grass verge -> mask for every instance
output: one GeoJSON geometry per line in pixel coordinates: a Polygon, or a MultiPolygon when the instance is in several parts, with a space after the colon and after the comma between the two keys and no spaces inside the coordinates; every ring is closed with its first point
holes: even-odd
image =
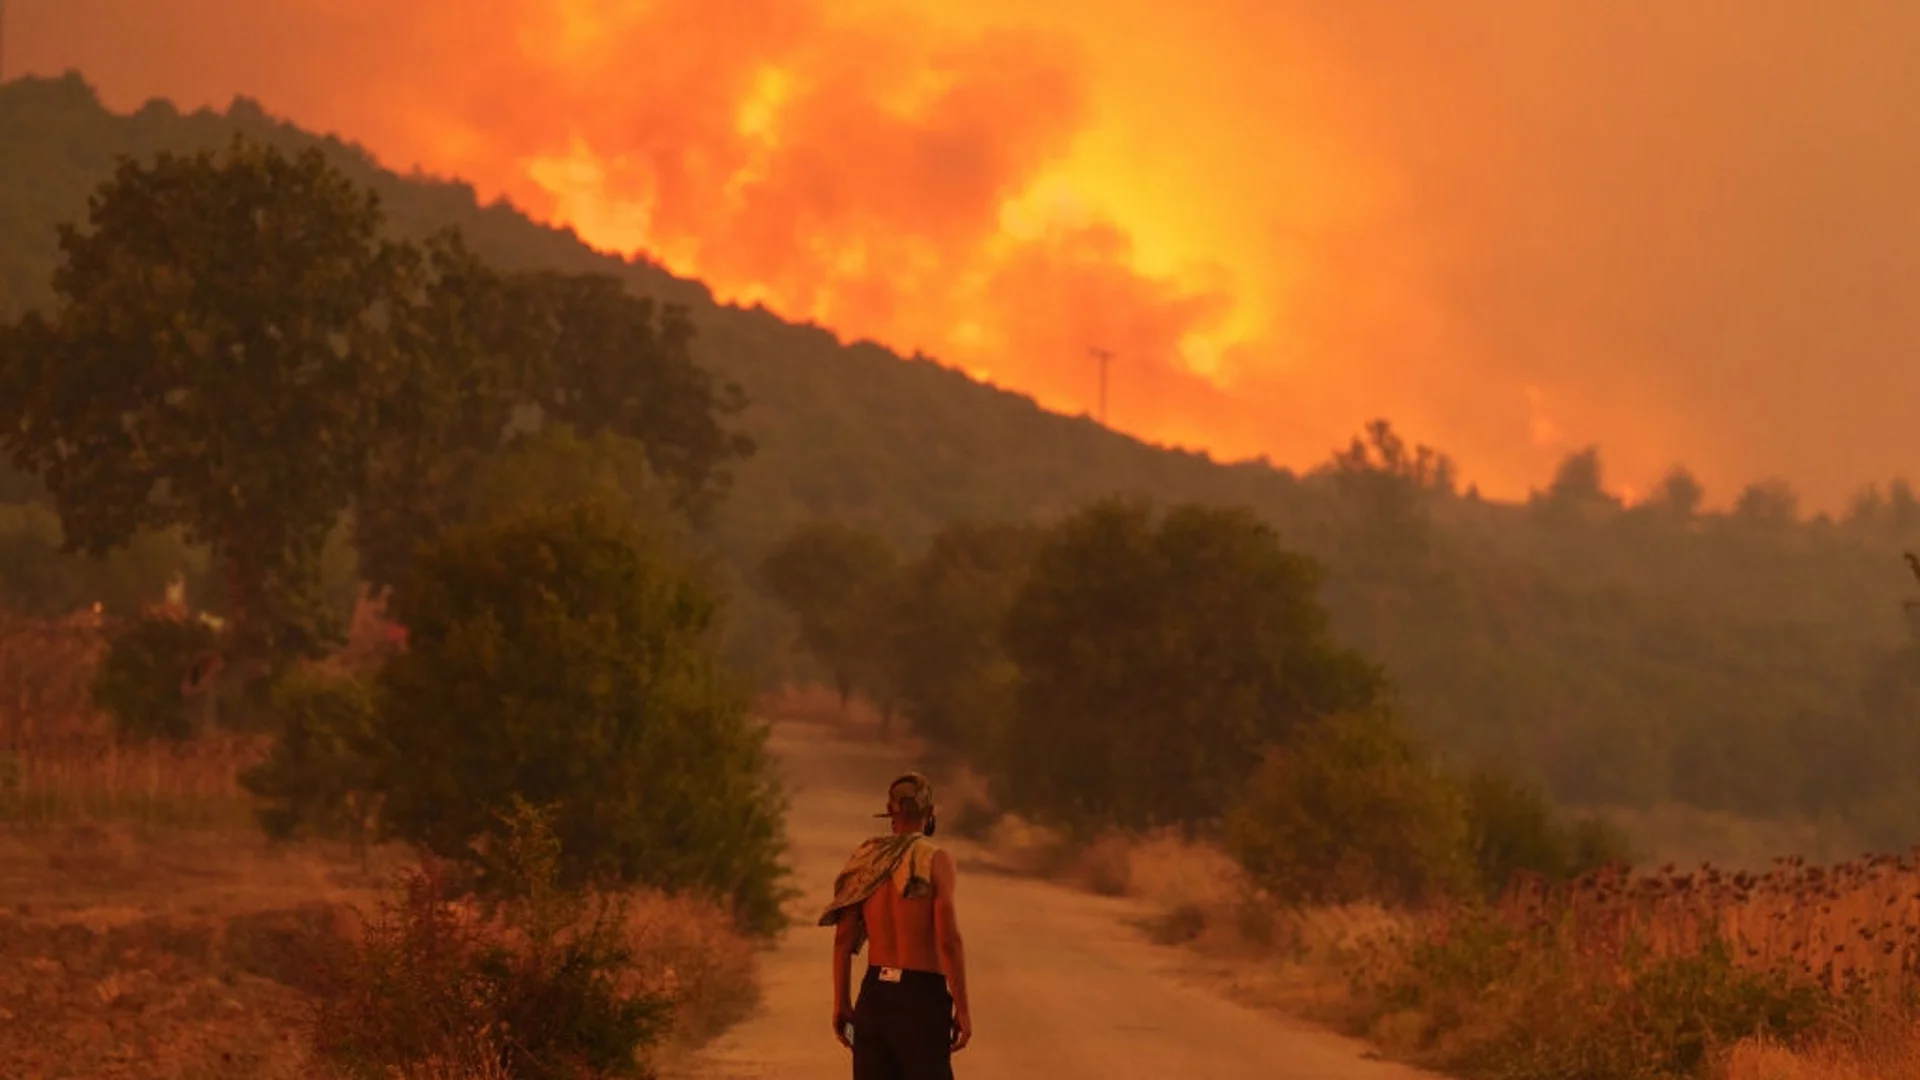
{"type": "Polygon", "coordinates": [[[1009,867],[1143,903],[1142,929],[1157,942],[1185,947],[1232,997],[1319,1020],[1366,1038],[1391,1056],[1459,1076],[1492,1080],[1844,1080],[1920,1076],[1920,1038],[1913,1035],[1920,994],[1920,864],[1884,855],[1824,867],[1784,858],[1766,872],[1676,871],[1592,876],[1564,887],[1523,884],[1494,905],[1460,905],[1415,912],[1362,904],[1328,908],[1286,908],[1257,893],[1219,850],[1169,832],[1140,837],[1111,833],[1079,847],[1016,819],[1002,818],[989,832],[987,843],[1009,867]]]}
{"type": "MultiPolygon", "coordinates": [[[[394,884],[420,865],[407,850],[375,847],[364,860],[345,844],[270,845],[252,827],[226,828],[227,816],[151,814],[156,799],[100,795],[100,776],[129,777],[124,757],[117,773],[72,768],[37,772],[41,803],[63,811],[0,823],[0,1075],[216,1080],[327,1077],[329,1063],[315,1058],[311,1036],[316,1012],[339,1005],[338,974],[400,895],[394,884]]],[[[716,906],[694,897],[637,892],[620,897],[612,944],[625,954],[626,989],[660,1005],[658,1053],[699,1046],[748,1014],[758,1001],[754,946],[716,906]]],[[[465,1064],[451,1057],[413,1062],[402,1074],[432,1080],[488,1076],[484,1054],[465,1064]]],[[[224,765],[196,781],[164,777],[149,789],[218,801],[239,796],[209,778],[233,773],[224,765]]]]}

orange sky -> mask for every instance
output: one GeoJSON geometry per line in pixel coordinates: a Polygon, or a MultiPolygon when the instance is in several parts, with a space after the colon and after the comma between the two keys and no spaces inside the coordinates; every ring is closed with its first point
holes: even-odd
{"type": "Polygon", "coordinates": [[[1452,453],[1484,491],[1512,497],[1543,483],[1564,452],[1597,441],[1613,485],[1645,488],[1673,461],[1692,465],[1721,504],[1756,476],[1786,476],[1818,507],[1920,461],[1920,310],[1906,294],[1920,261],[1919,6],[1903,0],[1628,2],[1457,0],[1431,5],[1364,0],[558,0],[14,0],[7,42],[9,70],[81,70],[121,109],[153,96],[217,106],[242,92],[300,123],[360,141],[391,166],[458,175],[614,250],[644,249],[733,299],[938,357],[1070,411],[1094,408],[1094,345],[1112,349],[1111,422],[1146,438],[1308,467],[1375,414],[1452,453]]]}

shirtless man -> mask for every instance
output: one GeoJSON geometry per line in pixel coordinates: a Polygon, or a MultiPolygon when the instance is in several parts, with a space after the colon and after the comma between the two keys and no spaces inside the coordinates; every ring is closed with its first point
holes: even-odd
{"type": "Polygon", "coordinates": [[[835,884],[835,898],[819,922],[836,927],[833,949],[834,1036],[853,1051],[853,1080],[952,1080],[950,1056],[968,1045],[972,1032],[962,943],[955,912],[955,869],[950,855],[930,840],[934,819],[931,787],[924,776],[910,772],[890,784],[886,816],[891,822],[891,835],[870,840],[857,849],[835,884]],[[871,951],[856,1005],[850,992],[852,958],[870,937],[871,951]]]}

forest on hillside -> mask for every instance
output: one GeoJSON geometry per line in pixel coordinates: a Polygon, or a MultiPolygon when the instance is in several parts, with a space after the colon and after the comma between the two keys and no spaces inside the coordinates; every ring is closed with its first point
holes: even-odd
{"type": "MultiPolygon", "coordinates": [[[[415,241],[455,226],[478,257],[506,271],[614,274],[633,294],[687,307],[693,360],[745,392],[734,422],[754,451],[728,466],[726,498],[689,532],[729,595],[733,655],[772,682],[821,670],[794,642],[795,620],[760,587],[764,558],[803,525],[828,520],[865,530],[911,567],[951,525],[1050,522],[1108,495],[1250,508],[1325,570],[1320,592],[1340,639],[1383,664],[1405,717],[1449,755],[1507,765],[1571,804],[1642,809],[1673,803],[1756,818],[1815,822],[1850,841],[1904,849],[1920,831],[1920,804],[1905,767],[1920,751],[1920,649],[1902,622],[1900,602],[1913,588],[1898,553],[1920,543],[1920,504],[1904,482],[1871,485],[1842,517],[1804,515],[1786,485],[1762,478],[1740,493],[1702,493],[1681,470],[1649,501],[1628,507],[1606,493],[1600,452],[1571,454],[1551,483],[1522,505],[1482,499],[1433,452],[1380,425],[1303,473],[1149,446],[917,357],[902,358],[872,343],[841,344],[829,331],[715,303],[707,289],[646,262],[611,258],[452,182],[390,173],[352,146],[292,129],[246,101],[222,113],[183,114],[160,102],[125,117],[106,111],[79,76],[0,87],[0,138],[10,165],[0,179],[0,318],[44,305],[59,252],[56,225],[84,220],[88,199],[120,157],[224,147],[237,132],[284,149],[319,146],[342,173],[379,194],[390,231],[415,241]]],[[[204,550],[173,533],[148,531],[102,562],[61,553],[61,522],[38,482],[15,471],[0,476],[0,604],[17,613],[54,616],[93,602],[135,611],[180,573],[199,604],[224,603],[204,550]]],[[[350,535],[338,529],[323,551],[324,593],[337,608],[350,603],[360,571],[350,535]]],[[[548,475],[536,459],[515,482],[538,485],[548,475]]],[[[600,462],[607,483],[624,482],[618,462],[600,462]]]]}

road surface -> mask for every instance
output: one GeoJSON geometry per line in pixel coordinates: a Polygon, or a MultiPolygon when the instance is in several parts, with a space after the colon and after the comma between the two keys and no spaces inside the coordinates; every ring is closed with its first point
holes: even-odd
{"type": "MultiPolygon", "coordinates": [[[[1265,1011],[1244,1007],[1177,978],[1181,951],[1147,943],[1124,920],[1139,909],[1131,903],[993,871],[977,847],[942,836],[960,869],[959,914],[967,945],[975,1035],[972,1045],[954,1057],[959,1080],[1055,1080],[1198,1077],[1225,1080],[1415,1080],[1428,1074],[1366,1057],[1363,1045],[1265,1011]]],[[[688,1080],[848,1080],[850,1055],[831,1036],[830,930],[812,926],[810,917],[763,958],[764,1005],[760,1013],[672,1072],[688,1080]]],[[[785,722],[774,729],[773,744],[794,791],[788,826],[805,912],[816,916],[845,857],[876,825],[870,815],[884,807],[885,785],[899,772],[918,766],[901,747],[849,739],[828,728],[785,722]]],[[[856,987],[865,961],[856,958],[856,987]]]]}

